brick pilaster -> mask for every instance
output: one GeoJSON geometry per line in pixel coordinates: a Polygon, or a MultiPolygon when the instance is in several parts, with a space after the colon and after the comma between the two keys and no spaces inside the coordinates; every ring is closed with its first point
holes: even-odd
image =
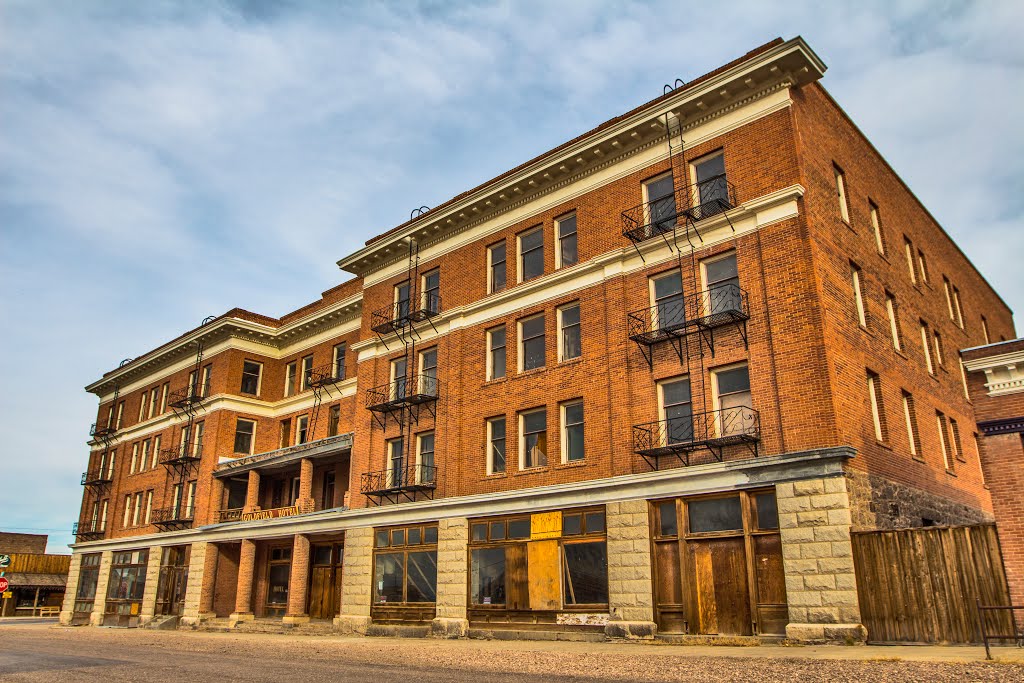
{"type": "Polygon", "coordinates": [[[259,502],[259,494],[261,477],[259,472],[255,470],[250,470],[248,474],[248,482],[245,505],[242,512],[252,512],[260,509],[259,502]]]}
{"type": "Polygon", "coordinates": [[[96,591],[93,608],[90,618],[90,623],[95,626],[100,626],[103,622],[103,618],[112,562],[112,551],[103,551],[101,555],[101,561],[99,569],[96,591]]]}
{"type": "Polygon", "coordinates": [[[217,572],[220,549],[216,543],[206,543],[206,549],[204,555],[204,560],[202,582],[199,599],[199,608],[198,619],[215,615],[214,604],[216,589],[217,572]]]}
{"type": "Polygon", "coordinates": [[[284,619],[284,623],[301,623],[309,621],[307,606],[307,600],[310,562],[310,544],[308,536],[301,534],[296,534],[293,543],[291,568],[289,578],[288,608],[284,619]]]}
{"type": "MultiPolygon", "coordinates": [[[[253,540],[243,539],[241,543],[241,547],[238,574],[235,609],[230,618],[235,621],[248,620],[253,618],[252,607],[253,581],[255,565],[256,545],[253,540]]],[[[250,485],[253,480],[250,476],[250,485]]]]}

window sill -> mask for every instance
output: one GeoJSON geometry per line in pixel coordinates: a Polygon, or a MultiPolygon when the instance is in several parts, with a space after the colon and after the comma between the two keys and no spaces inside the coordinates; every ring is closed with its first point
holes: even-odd
{"type": "Polygon", "coordinates": [[[559,463],[554,466],[555,469],[568,469],[582,467],[587,464],[585,457],[584,459],[572,461],[559,463]]]}
{"type": "Polygon", "coordinates": [[[895,354],[906,360],[910,360],[908,356],[901,350],[894,347],[893,349],[895,354]]]}
{"type": "Polygon", "coordinates": [[[927,464],[924,458],[918,455],[912,455],[911,457],[913,461],[919,463],[923,465],[927,464]]]}
{"type": "Polygon", "coordinates": [[[876,439],[875,444],[877,446],[889,451],[893,451],[894,449],[890,444],[876,439]]]}
{"type": "Polygon", "coordinates": [[[550,470],[550,466],[544,465],[546,466],[540,466],[517,470],[512,476],[516,477],[537,474],[547,472],[550,470]]]}
{"type": "Polygon", "coordinates": [[[549,369],[547,365],[535,368],[532,368],[528,370],[520,370],[515,377],[516,380],[523,377],[527,377],[532,375],[541,374],[549,369]]]}
{"type": "Polygon", "coordinates": [[[886,253],[881,252],[877,251],[876,247],[876,252],[879,257],[889,265],[893,265],[892,264],[886,253]]]}
{"type": "Polygon", "coordinates": [[[958,477],[958,476],[954,470],[946,469],[946,475],[954,477],[958,477]]]}
{"type": "Polygon", "coordinates": [[[499,377],[490,379],[485,379],[481,386],[481,387],[485,387],[489,385],[498,385],[504,383],[508,381],[508,377],[506,376],[499,377]]]}
{"type": "Polygon", "coordinates": [[[582,355],[576,357],[559,361],[557,367],[561,367],[570,366],[574,364],[582,363],[583,359],[582,355]]]}

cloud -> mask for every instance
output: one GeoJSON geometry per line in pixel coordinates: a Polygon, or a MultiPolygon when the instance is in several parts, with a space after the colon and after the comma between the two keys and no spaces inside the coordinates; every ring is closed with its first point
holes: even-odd
{"type": "Polygon", "coordinates": [[[10,389],[0,399],[8,474],[0,483],[4,525],[66,529],[77,516],[86,432],[96,405],[80,388],[126,356],[138,355],[212,315],[237,305],[274,315],[296,308],[343,279],[333,263],[371,236],[402,222],[417,206],[436,204],[657,95],[677,77],[689,80],[774,37],[802,34],[831,66],[824,83],[1011,305],[1024,306],[1024,289],[1014,257],[1020,253],[1024,135],[1016,120],[1022,101],[1024,49],[1014,32],[1024,19],[1024,7],[1014,2],[787,3],[563,2],[276,3],[50,2],[4,0],[0,9],[0,310],[8,326],[0,367],[10,389]]]}

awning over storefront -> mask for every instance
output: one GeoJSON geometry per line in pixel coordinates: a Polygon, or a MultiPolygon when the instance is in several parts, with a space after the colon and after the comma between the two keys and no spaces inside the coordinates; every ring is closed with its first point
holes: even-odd
{"type": "Polygon", "coordinates": [[[55,588],[64,589],[66,585],[67,579],[67,575],[36,573],[7,572],[4,577],[8,579],[11,589],[26,588],[55,588]]]}

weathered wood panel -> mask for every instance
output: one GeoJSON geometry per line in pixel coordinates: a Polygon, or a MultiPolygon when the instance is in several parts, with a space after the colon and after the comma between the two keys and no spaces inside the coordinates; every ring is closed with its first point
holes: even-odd
{"type": "MultiPolygon", "coordinates": [[[[892,531],[856,532],[852,534],[854,560],[859,592],[861,616],[871,642],[977,643],[980,631],[975,601],[979,598],[984,605],[1009,605],[1009,594],[994,524],[975,526],[909,529],[892,531]]],[[[998,632],[1010,629],[1009,618],[999,613],[986,617],[988,627],[998,632]]]]}
{"type": "Polygon", "coordinates": [[[15,573],[68,574],[71,556],[67,555],[37,554],[11,554],[11,565],[5,571],[15,573]]]}

